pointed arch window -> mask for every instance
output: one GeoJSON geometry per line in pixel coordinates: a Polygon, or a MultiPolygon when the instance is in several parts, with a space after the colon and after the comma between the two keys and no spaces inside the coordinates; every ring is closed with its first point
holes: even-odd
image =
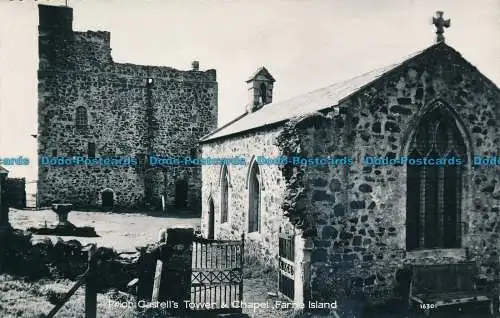
{"type": "Polygon", "coordinates": [[[84,106],[80,106],[76,108],[75,123],[77,129],[83,129],[87,128],[88,122],[88,117],[87,110],[84,106]]]}
{"type": "MultiPolygon", "coordinates": [[[[459,165],[413,165],[409,163],[407,167],[407,201],[406,244],[407,250],[442,248],[456,248],[461,246],[461,219],[462,183],[463,167],[459,165]]],[[[463,137],[457,127],[455,118],[445,109],[444,105],[438,104],[438,106],[426,114],[421,120],[416,132],[411,141],[409,151],[409,159],[438,158],[448,158],[457,157],[465,161],[467,152],[463,137]]]]}
{"type": "Polygon", "coordinates": [[[225,164],[222,168],[221,179],[221,223],[224,223],[228,221],[228,216],[229,200],[228,196],[229,190],[229,179],[228,170],[226,165],[225,164]]]}
{"type": "Polygon", "coordinates": [[[249,210],[248,217],[249,215],[248,231],[249,233],[254,232],[260,232],[260,227],[261,207],[260,203],[261,199],[261,181],[260,170],[257,163],[255,161],[251,167],[248,183],[249,189],[249,210]]]}

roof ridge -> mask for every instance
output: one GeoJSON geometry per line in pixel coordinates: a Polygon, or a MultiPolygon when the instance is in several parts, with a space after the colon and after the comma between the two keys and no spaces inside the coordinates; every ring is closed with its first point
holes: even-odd
{"type": "Polygon", "coordinates": [[[204,142],[276,124],[286,121],[293,117],[306,113],[318,111],[337,105],[357,92],[372,84],[376,81],[411,61],[415,58],[438,47],[447,44],[438,43],[400,58],[397,62],[342,80],[321,88],[317,89],[280,101],[271,103],[252,113],[245,113],[246,116],[241,116],[233,120],[229,123],[204,137],[200,142],[204,142]],[[288,108],[282,108],[282,106],[287,104],[288,108]],[[238,121],[238,125],[234,124],[238,121]]]}

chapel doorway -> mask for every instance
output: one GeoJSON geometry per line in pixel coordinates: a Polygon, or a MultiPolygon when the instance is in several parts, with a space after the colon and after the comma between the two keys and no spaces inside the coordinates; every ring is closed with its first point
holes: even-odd
{"type": "Polygon", "coordinates": [[[182,209],[187,207],[187,201],[188,185],[186,181],[184,180],[177,180],[175,184],[175,203],[176,207],[182,209]]]}
{"type": "Polygon", "coordinates": [[[213,200],[211,197],[209,201],[209,205],[208,218],[209,216],[208,225],[208,239],[214,239],[215,222],[214,209],[214,205],[213,200]]]}

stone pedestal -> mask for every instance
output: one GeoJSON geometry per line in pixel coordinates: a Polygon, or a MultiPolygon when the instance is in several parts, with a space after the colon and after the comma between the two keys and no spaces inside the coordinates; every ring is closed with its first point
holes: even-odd
{"type": "Polygon", "coordinates": [[[52,210],[56,213],[58,217],[58,221],[56,225],[57,228],[73,228],[75,227],[72,223],[68,221],[68,216],[69,212],[71,212],[72,208],[72,204],[52,204],[52,210]]]}

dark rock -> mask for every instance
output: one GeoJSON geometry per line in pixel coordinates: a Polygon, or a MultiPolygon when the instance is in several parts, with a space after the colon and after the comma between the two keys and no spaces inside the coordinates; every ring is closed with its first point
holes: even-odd
{"type": "Polygon", "coordinates": [[[365,207],[365,202],[363,201],[352,201],[350,204],[351,208],[355,210],[358,209],[364,209],[365,207]]]}
{"type": "Polygon", "coordinates": [[[375,280],[375,276],[373,275],[369,277],[364,280],[364,282],[365,286],[369,286],[374,285],[375,280]]]}
{"type": "Polygon", "coordinates": [[[324,249],[316,249],[312,251],[311,257],[311,261],[316,262],[326,262],[328,259],[328,255],[326,250],[324,249]]]}
{"type": "Polygon", "coordinates": [[[368,193],[372,192],[372,187],[370,185],[366,184],[361,184],[359,187],[359,191],[364,193],[368,193]]]}
{"type": "Polygon", "coordinates": [[[326,193],[328,192],[321,190],[314,190],[312,196],[312,201],[333,201],[333,197],[330,195],[326,193]]]}
{"type": "Polygon", "coordinates": [[[335,216],[344,216],[345,214],[345,207],[341,204],[336,204],[333,209],[334,211],[335,216]]]}
{"type": "Polygon", "coordinates": [[[472,128],[472,133],[482,133],[482,131],[481,127],[475,126],[472,128]]]}
{"type": "MultiPolygon", "coordinates": [[[[398,106],[394,106],[390,108],[390,110],[393,114],[394,113],[406,115],[410,115],[412,113],[411,109],[404,107],[398,106]]],[[[411,100],[410,101],[411,103],[411,100]]]]}
{"type": "Polygon", "coordinates": [[[328,181],[323,178],[315,178],[314,180],[313,178],[312,184],[315,186],[319,187],[323,187],[327,185],[328,183],[328,181]]]}
{"type": "Polygon", "coordinates": [[[397,133],[400,132],[400,128],[399,127],[396,123],[388,121],[388,122],[385,123],[385,131],[393,133],[397,133]]]}
{"type": "Polygon", "coordinates": [[[353,234],[345,231],[342,231],[339,236],[340,239],[344,240],[348,240],[352,238],[353,236],[353,234]]]}
{"type": "Polygon", "coordinates": [[[332,193],[337,192],[341,190],[341,185],[340,181],[336,179],[332,179],[330,182],[330,187],[329,185],[330,190],[332,193]]]}
{"type": "Polygon", "coordinates": [[[338,232],[334,227],[330,226],[324,226],[322,232],[322,238],[325,239],[334,239],[337,237],[338,233],[338,232]]]}
{"type": "Polygon", "coordinates": [[[352,245],[353,244],[355,246],[360,246],[362,242],[362,236],[356,235],[358,236],[354,236],[353,241],[352,245]]]}
{"type": "Polygon", "coordinates": [[[411,104],[411,98],[401,97],[402,98],[397,98],[398,103],[401,105],[407,105],[411,104]]]}
{"type": "Polygon", "coordinates": [[[494,186],[492,185],[485,187],[481,189],[481,192],[489,193],[493,193],[494,191],[494,186]]]}

